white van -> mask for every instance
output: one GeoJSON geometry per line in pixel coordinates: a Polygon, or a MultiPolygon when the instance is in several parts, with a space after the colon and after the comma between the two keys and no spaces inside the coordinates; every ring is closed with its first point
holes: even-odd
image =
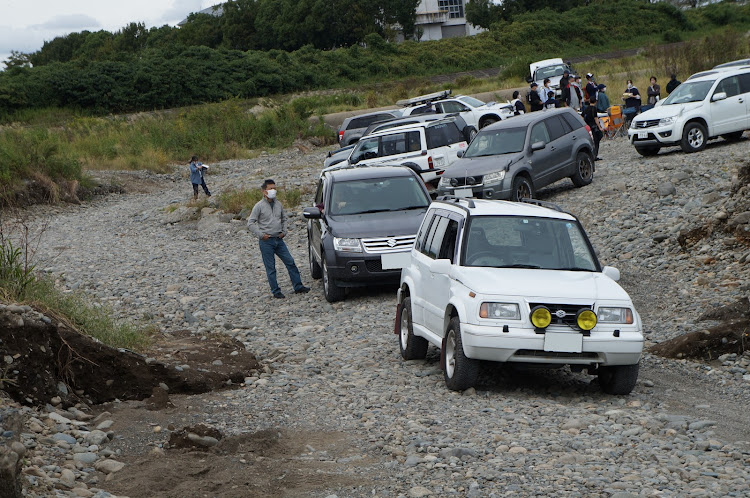
{"type": "Polygon", "coordinates": [[[397,164],[409,167],[419,174],[425,182],[436,180],[443,170],[458,159],[458,151],[467,149],[467,142],[452,119],[445,119],[436,121],[415,124],[392,128],[366,136],[359,140],[348,159],[350,165],[364,166],[381,163],[397,164]]]}
{"type": "Polygon", "coordinates": [[[708,71],[692,76],[673,91],[666,99],[659,101],[655,107],[636,116],[632,121],[627,134],[631,143],[641,155],[648,156],[656,155],[662,147],[679,146],[686,152],[698,152],[704,148],[707,141],[719,137],[729,140],[737,140],[742,137],[744,131],[750,129],[750,65],[708,71]]]}

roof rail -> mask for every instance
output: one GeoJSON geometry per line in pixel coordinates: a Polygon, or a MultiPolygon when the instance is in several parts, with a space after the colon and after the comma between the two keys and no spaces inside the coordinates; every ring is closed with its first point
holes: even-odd
{"type": "Polygon", "coordinates": [[[553,203],[531,198],[523,198],[518,201],[528,203],[536,205],[557,211],[565,213],[565,211],[558,205],[553,203]]]}
{"type": "Polygon", "coordinates": [[[466,201],[469,208],[475,208],[475,204],[471,198],[459,197],[452,195],[442,195],[444,196],[439,196],[434,200],[448,202],[452,201],[458,203],[461,201],[466,201]]]}
{"type": "Polygon", "coordinates": [[[446,98],[451,95],[451,89],[441,91],[416,97],[397,101],[396,104],[403,107],[412,106],[432,101],[441,99],[446,98]]]}

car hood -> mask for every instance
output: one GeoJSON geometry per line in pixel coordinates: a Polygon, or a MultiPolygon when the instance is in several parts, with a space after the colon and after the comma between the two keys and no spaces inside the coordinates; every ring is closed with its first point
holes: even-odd
{"type": "Polygon", "coordinates": [[[630,300],[629,296],[614,280],[599,272],[521,269],[507,268],[465,267],[459,280],[470,289],[480,294],[515,296],[534,302],[577,300],[594,302],[604,300],[630,300]]]}
{"type": "Polygon", "coordinates": [[[520,154],[516,153],[507,154],[466,158],[461,158],[446,168],[442,176],[445,178],[461,178],[471,175],[483,175],[505,169],[520,154]]]}
{"type": "Polygon", "coordinates": [[[504,110],[512,112],[513,108],[512,104],[509,102],[502,103],[494,102],[490,102],[476,108],[482,110],[504,110]]]}
{"type": "Polygon", "coordinates": [[[415,235],[427,210],[427,206],[421,209],[352,215],[346,215],[326,216],[328,227],[333,236],[351,238],[382,237],[404,235],[415,235]]]}
{"type": "Polygon", "coordinates": [[[690,111],[703,105],[703,101],[699,102],[694,102],[682,104],[665,105],[663,104],[652,108],[639,114],[635,119],[637,121],[660,119],[677,116],[682,113],[690,111]]]}

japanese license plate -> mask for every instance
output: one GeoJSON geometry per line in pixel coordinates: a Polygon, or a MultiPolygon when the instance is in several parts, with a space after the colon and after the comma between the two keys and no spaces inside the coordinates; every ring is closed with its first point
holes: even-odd
{"type": "Polygon", "coordinates": [[[445,158],[443,157],[435,157],[434,164],[436,168],[443,168],[445,163],[445,158]]]}
{"type": "Polygon", "coordinates": [[[648,137],[648,132],[646,131],[638,131],[638,139],[647,139],[648,137]]]}
{"type": "Polygon", "coordinates": [[[544,350],[552,352],[567,352],[578,353],[582,352],[583,336],[579,333],[574,333],[554,332],[548,331],[545,333],[544,346],[544,350]]]}
{"type": "Polygon", "coordinates": [[[466,198],[474,196],[471,188],[461,188],[454,191],[454,195],[457,197],[462,197],[466,198]]]}
{"type": "Polygon", "coordinates": [[[411,256],[410,250],[405,252],[391,253],[381,254],[381,265],[383,270],[396,269],[401,269],[409,264],[411,256]]]}

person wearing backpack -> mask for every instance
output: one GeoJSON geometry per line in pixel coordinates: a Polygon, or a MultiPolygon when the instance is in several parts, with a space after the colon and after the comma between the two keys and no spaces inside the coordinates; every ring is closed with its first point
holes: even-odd
{"type": "Polygon", "coordinates": [[[520,115],[526,113],[526,108],[525,106],[519,97],[521,93],[517,90],[513,92],[511,104],[513,105],[514,115],[520,115]]]}
{"type": "Polygon", "coordinates": [[[530,105],[530,111],[538,111],[542,110],[543,106],[542,101],[538,92],[538,84],[535,82],[531,84],[530,90],[527,96],[527,100],[530,105]]]}

